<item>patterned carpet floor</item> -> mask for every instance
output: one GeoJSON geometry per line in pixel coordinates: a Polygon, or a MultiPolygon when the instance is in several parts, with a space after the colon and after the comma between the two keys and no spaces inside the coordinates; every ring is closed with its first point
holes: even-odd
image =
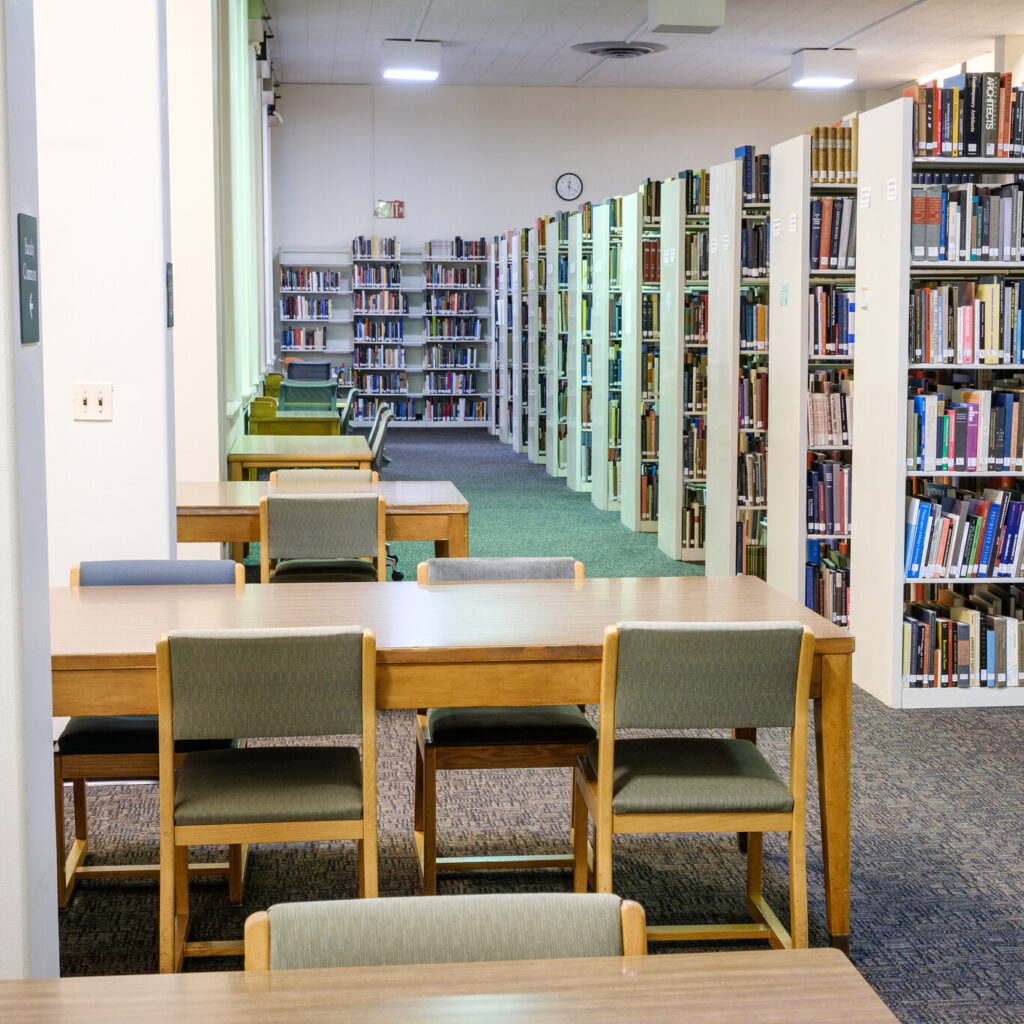
{"type": "MultiPolygon", "coordinates": [[[[851,959],[901,1021],[925,1024],[1000,1024],[1024,1021],[1024,834],[1019,823],[1024,802],[1024,709],[898,713],[855,688],[853,712],[851,959]]],[[[390,477],[453,479],[471,502],[470,554],[570,553],[584,561],[589,575],[655,575],[694,571],[660,555],[653,538],[624,531],[616,515],[595,511],[586,496],[576,495],[498,443],[475,432],[404,432],[389,436],[390,477]]],[[[568,770],[445,772],[439,776],[439,841],[445,853],[529,852],[568,849],[568,770]]],[[[743,919],[743,862],[730,836],[657,837],[618,837],[614,849],[614,890],[643,903],[651,923],[743,919]]],[[[229,907],[223,879],[193,882],[193,935],[197,938],[237,937],[248,914],[277,901],[354,897],[356,890],[355,845],[343,843],[253,848],[244,906],[229,907]]],[[[60,919],[63,974],[140,973],[156,970],[157,910],[156,881],[81,882],[60,919]]],[[[412,836],[413,720],[409,711],[378,715],[380,894],[414,895],[419,889],[412,836]]],[[[89,789],[94,861],[156,860],[158,843],[156,786],[109,785],[89,789]]],[[[546,871],[442,875],[441,892],[570,890],[569,872],[546,871]]],[[[812,764],[808,802],[808,875],[811,945],[826,944],[817,796],[812,764]]],[[[782,916],[788,915],[784,842],[766,836],[765,892],[782,916]]],[[[408,579],[430,545],[396,544],[408,579]]],[[[768,730],[760,738],[769,758],[784,764],[783,736],[768,730]]],[[[189,970],[237,969],[237,960],[190,960],[189,970]]],[[[651,951],[680,951],[680,946],[663,945],[651,951]]]]}

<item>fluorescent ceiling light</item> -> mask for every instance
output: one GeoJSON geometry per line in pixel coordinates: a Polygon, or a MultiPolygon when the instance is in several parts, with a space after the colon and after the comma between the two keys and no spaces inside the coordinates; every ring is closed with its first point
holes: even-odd
{"type": "Polygon", "coordinates": [[[791,55],[790,82],[792,87],[809,88],[841,88],[852,83],[856,76],[856,51],[851,49],[803,49],[791,55]]]}
{"type": "Polygon", "coordinates": [[[382,54],[383,78],[388,79],[423,81],[432,81],[437,79],[440,71],[441,53],[441,43],[432,42],[401,40],[384,40],[382,54]]]}

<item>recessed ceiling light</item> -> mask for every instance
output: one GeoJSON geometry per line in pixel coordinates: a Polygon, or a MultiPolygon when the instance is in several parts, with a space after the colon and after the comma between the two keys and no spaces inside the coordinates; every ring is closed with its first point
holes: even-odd
{"type": "Polygon", "coordinates": [[[433,81],[439,77],[441,58],[441,42],[398,40],[384,40],[382,50],[382,65],[384,79],[419,81],[433,81]]]}
{"type": "Polygon", "coordinates": [[[856,76],[856,51],[851,49],[803,49],[791,56],[790,79],[791,86],[802,88],[841,88],[852,83],[856,76]]]}

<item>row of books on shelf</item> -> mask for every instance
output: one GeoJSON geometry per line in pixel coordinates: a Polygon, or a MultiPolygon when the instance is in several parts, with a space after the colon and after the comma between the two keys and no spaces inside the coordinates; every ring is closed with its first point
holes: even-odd
{"type": "Polygon", "coordinates": [[[645,400],[657,400],[660,392],[660,356],[658,346],[649,343],[642,346],[640,366],[641,398],[645,400]]]}
{"type": "Polygon", "coordinates": [[[477,386],[476,376],[472,373],[452,372],[436,372],[432,371],[425,374],[423,385],[424,393],[443,394],[475,394],[477,386]]]}
{"type": "Polygon", "coordinates": [[[295,351],[300,350],[324,351],[326,347],[326,328],[322,327],[314,328],[281,328],[281,350],[295,351]]]}
{"type": "Polygon", "coordinates": [[[353,404],[353,419],[360,421],[372,421],[376,415],[378,406],[384,405],[392,409],[397,420],[410,422],[416,420],[416,412],[414,400],[408,399],[398,399],[392,398],[384,399],[372,397],[357,397],[353,404]]]}
{"type": "Polygon", "coordinates": [[[400,346],[368,345],[356,344],[354,348],[354,364],[360,368],[377,368],[404,369],[406,365],[406,350],[400,346]]]}
{"type": "Polygon", "coordinates": [[[683,325],[683,341],[689,345],[704,345],[708,344],[709,318],[709,300],[706,292],[688,294],[684,310],[683,325]]]}
{"type": "Polygon", "coordinates": [[[969,280],[918,285],[911,290],[908,336],[910,362],[961,364],[982,364],[994,365],[1024,362],[1024,281],[1005,279],[999,276],[986,276],[976,281],[969,280]]]}
{"type": "Polygon", "coordinates": [[[986,184],[965,183],[954,185],[922,185],[913,187],[911,206],[911,256],[914,261],[957,263],[985,261],[1014,262],[1024,260],[1024,228],[1021,223],[1024,204],[1024,186],[1018,183],[986,184]]]}
{"type": "Polygon", "coordinates": [[[332,292],[339,292],[342,288],[341,275],[337,270],[311,269],[307,266],[291,266],[281,265],[279,271],[279,287],[281,291],[332,292]]]}
{"type": "Polygon", "coordinates": [[[705,481],[707,468],[706,453],[707,426],[705,417],[697,417],[686,420],[682,436],[683,468],[684,479],[691,481],[705,481]]]}
{"type": "Polygon", "coordinates": [[[452,239],[429,240],[425,246],[425,255],[428,260],[460,260],[464,259],[487,260],[487,241],[482,237],[476,240],[463,239],[460,235],[452,239]]]}
{"type": "Polygon", "coordinates": [[[644,293],[641,297],[641,337],[647,339],[653,339],[660,337],[660,304],[658,294],[644,293]]]}
{"type": "Polygon", "coordinates": [[[399,260],[401,256],[401,245],[398,237],[383,237],[359,235],[352,240],[352,253],[353,259],[390,259],[399,260]]]}
{"type": "Polygon", "coordinates": [[[932,157],[1003,158],[1020,156],[1024,150],[1024,119],[1021,107],[1021,90],[1012,86],[1012,74],[993,72],[963,73],[946,79],[941,84],[936,80],[910,87],[902,94],[914,100],[912,142],[915,156],[932,157]]]}
{"type": "Polygon", "coordinates": [[[738,403],[739,425],[741,430],[766,430],[768,414],[768,370],[762,367],[748,367],[740,370],[738,385],[738,403]]]}
{"type": "Polygon", "coordinates": [[[639,440],[642,457],[649,460],[657,459],[659,448],[659,418],[655,406],[646,406],[641,413],[639,421],[639,440]]]}
{"type": "Polygon", "coordinates": [[[353,294],[353,315],[360,315],[368,313],[409,314],[409,298],[408,294],[392,291],[360,291],[353,294]]]}
{"type": "Polygon", "coordinates": [[[641,259],[642,281],[645,284],[659,283],[661,279],[661,244],[659,239],[644,238],[641,244],[641,259]]]}
{"type": "Polygon", "coordinates": [[[580,477],[583,482],[592,482],[592,467],[593,463],[592,452],[592,435],[589,430],[585,430],[580,434],[579,451],[579,469],[580,477]]]}
{"type": "Polygon", "coordinates": [[[741,174],[743,203],[768,203],[770,198],[770,154],[756,154],[754,146],[738,146],[734,151],[734,157],[742,161],[741,174]]]}
{"type": "Polygon", "coordinates": [[[736,557],[735,570],[738,575],[754,575],[766,580],[767,558],[767,515],[764,509],[742,510],[738,512],[736,526],[736,557]]]}
{"type": "Polygon", "coordinates": [[[1024,502],[1019,492],[996,488],[984,488],[980,494],[945,485],[929,484],[923,493],[907,496],[904,572],[907,579],[931,579],[1016,578],[1021,575],[1021,562],[1024,557],[1024,540],[1021,521],[1024,502]]]}
{"type": "Polygon", "coordinates": [[[841,626],[848,626],[850,622],[850,575],[848,545],[844,543],[832,544],[815,539],[807,541],[808,557],[805,566],[805,605],[820,615],[841,626]]]}
{"type": "Polygon", "coordinates": [[[478,364],[478,352],[477,348],[463,347],[447,344],[435,344],[426,346],[424,352],[424,366],[434,368],[466,368],[475,369],[478,364]]]}
{"type": "Polygon", "coordinates": [[[750,279],[767,278],[769,263],[769,244],[770,234],[769,225],[766,219],[745,220],[741,229],[740,241],[741,247],[741,277],[750,279]]]}
{"type": "Polygon", "coordinates": [[[488,418],[488,404],[486,400],[477,400],[464,398],[454,399],[429,398],[424,401],[423,419],[428,422],[485,422],[488,418]]]}
{"type": "Polygon", "coordinates": [[[364,318],[354,318],[353,323],[353,332],[355,341],[373,341],[378,342],[401,343],[404,339],[404,324],[402,320],[381,321],[364,318]]]}
{"type": "Polygon", "coordinates": [[[403,393],[408,392],[408,381],[407,372],[400,372],[384,373],[358,373],[357,378],[357,387],[366,394],[403,393]]]}
{"type": "Polygon", "coordinates": [[[858,120],[855,114],[837,124],[826,126],[816,126],[811,129],[811,170],[812,184],[828,184],[845,185],[856,184],[858,179],[858,120]]]}
{"type": "Polygon", "coordinates": [[[370,265],[357,263],[352,267],[352,283],[354,288],[363,287],[399,287],[401,283],[401,269],[398,264],[370,265]]]}
{"type": "Polygon", "coordinates": [[[767,477],[766,464],[766,455],[763,444],[763,438],[755,438],[753,447],[760,447],[761,451],[752,451],[738,455],[737,470],[737,503],[739,507],[762,506],[767,503],[766,482],[767,477]],[[762,442],[758,446],[755,442],[762,442]]]}
{"type": "Polygon", "coordinates": [[[853,374],[847,369],[831,369],[810,371],[807,404],[808,445],[813,446],[844,446],[852,444],[853,388],[853,374]]]}
{"type": "Polygon", "coordinates": [[[708,215],[710,211],[710,172],[705,169],[683,171],[680,176],[684,182],[683,188],[686,214],[689,216],[708,215]]]}
{"type": "Polygon", "coordinates": [[[304,295],[288,295],[280,297],[279,302],[280,319],[284,321],[291,320],[330,320],[332,313],[332,300],[328,298],[311,298],[304,295]]]}
{"type": "Polygon", "coordinates": [[[486,288],[486,277],[484,265],[478,263],[463,267],[439,264],[430,264],[425,273],[424,279],[426,287],[435,288],[451,287],[481,289],[486,288]]]}
{"type": "MultiPolygon", "coordinates": [[[[621,444],[621,400],[617,397],[611,397],[608,403],[607,414],[608,436],[608,443],[611,449],[615,449],[619,448],[621,444]]],[[[613,457],[610,453],[609,458],[613,457]]]]}
{"type": "Polygon", "coordinates": [[[708,231],[700,231],[687,233],[685,241],[686,281],[707,281],[709,273],[709,264],[710,244],[708,231]]]}
{"type": "Polygon", "coordinates": [[[609,460],[605,471],[606,479],[606,486],[605,495],[609,504],[619,502],[621,498],[621,463],[617,452],[609,452],[609,460]]]}
{"type": "Polygon", "coordinates": [[[956,387],[917,377],[910,377],[907,413],[907,467],[911,470],[927,472],[1012,472],[1024,469],[1024,379],[1015,378],[1006,382],[1006,390],[990,390],[956,387]]]}
{"type": "MultiPolygon", "coordinates": [[[[740,291],[739,303],[740,307],[739,322],[740,350],[746,352],[766,352],[768,340],[768,305],[764,300],[748,290],[740,291]]],[[[703,339],[706,343],[706,331],[703,339]]]]}
{"type": "Polygon", "coordinates": [[[829,270],[853,270],[856,266],[856,206],[854,196],[829,197],[812,198],[810,205],[810,272],[829,270]]]}
{"type": "Polygon", "coordinates": [[[689,413],[701,413],[707,410],[707,368],[708,360],[706,354],[686,353],[683,366],[682,393],[683,409],[689,413]]]}
{"type": "Polygon", "coordinates": [[[639,493],[640,503],[640,521],[651,522],[658,521],[658,505],[659,481],[658,466],[656,462],[642,462],[640,469],[639,493]]]}
{"type": "Polygon", "coordinates": [[[691,490],[684,502],[681,512],[681,546],[685,549],[694,550],[704,548],[706,540],[706,509],[702,492],[691,490]]]}
{"type": "Polygon", "coordinates": [[[819,458],[810,453],[807,474],[807,532],[809,536],[847,537],[851,528],[852,480],[852,469],[850,465],[836,460],[819,458]]]}
{"type": "Polygon", "coordinates": [[[640,212],[644,224],[651,224],[660,222],[661,210],[661,180],[646,178],[640,184],[640,212]]]}
{"type": "Polygon", "coordinates": [[[811,356],[846,356],[853,357],[855,344],[855,321],[856,293],[851,289],[845,289],[832,285],[817,285],[808,292],[808,351],[811,356]]]}

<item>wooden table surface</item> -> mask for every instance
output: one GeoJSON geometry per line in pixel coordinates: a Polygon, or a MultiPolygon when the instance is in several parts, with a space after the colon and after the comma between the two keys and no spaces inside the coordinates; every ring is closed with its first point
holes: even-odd
{"type": "Polygon", "coordinates": [[[242,435],[232,444],[228,458],[232,479],[241,480],[248,469],[258,467],[277,468],[307,466],[311,467],[350,466],[369,469],[371,454],[366,439],[360,435],[327,436],[305,435],[242,435]]]}
{"type": "Polygon", "coordinates": [[[180,628],[245,628],[351,624],[373,628],[378,641],[377,704],[380,708],[590,703],[598,700],[604,626],[621,621],[728,621],[795,620],[810,626],[816,635],[812,685],[828,926],[833,941],[846,948],[849,932],[850,759],[852,635],[752,576],[447,584],[422,587],[416,583],[319,584],[51,589],[51,618],[54,715],[156,713],[155,642],[164,631],[180,628]]]}
{"type": "Polygon", "coordinates": [[[669,1021],[687,1024],[825,1024],[895,1024],[896,1019],[847,959],[836,950],[804,950],[669,954],[638,957],[261,972],[223,972],[13,981],[0,981],[0,1020],[14,1022],[74,1021],[78,1024],[215,1022],[368,1021],[408,1024],[415,1022],[503,1022],[617,1024],[630,1021],[669,1021]]]}

